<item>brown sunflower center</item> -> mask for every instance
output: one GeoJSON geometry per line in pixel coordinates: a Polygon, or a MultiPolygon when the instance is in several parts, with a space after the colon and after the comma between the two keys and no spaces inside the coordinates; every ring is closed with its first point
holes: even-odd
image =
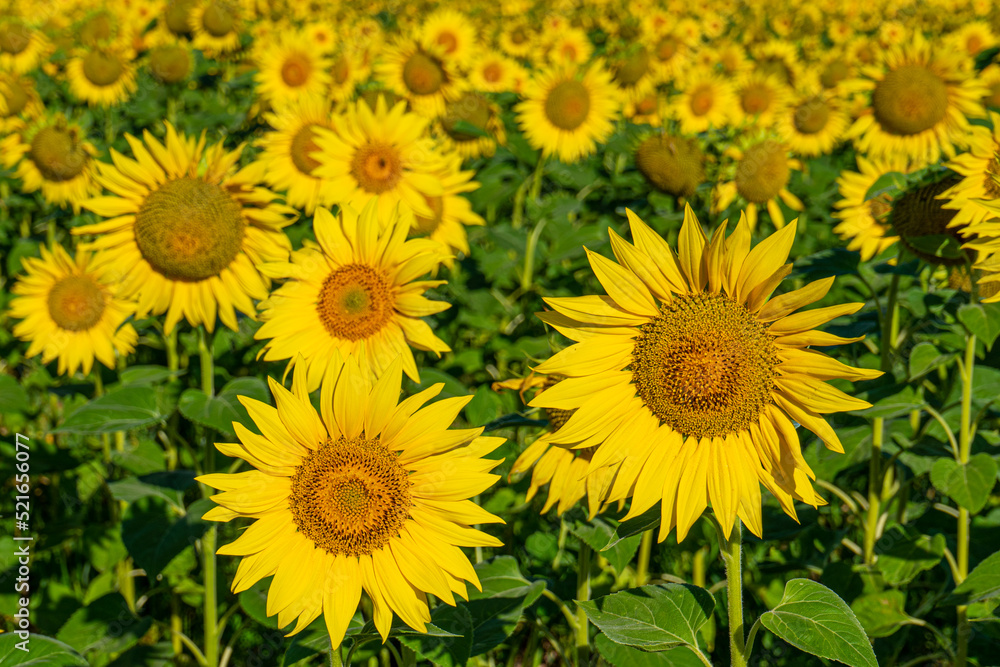
{"type": "Polygon", "coordinates": [[[136,215],[135,236],[139,251],[155,270],[171,280],[198,281],[217,276],[234,260],[241,250],[246,223],[243,217],[240,204],[222,187],[196,178],[186,177],[170,181],[148,195],[136,215]]]}
{"type": "Polygon", "coordinates": [[[552,408],[545,408],[544,411],[549,424],[549,431],[554,433],[560,429],[572,416],[575,412],[575,410],[571,410],[552,408]]]}
{"type": "Polygon", "coordinates": [[[14,55],[18,54],[26,49],[30,41],[30,29],[21,21],[16,19],[12,19],[0,24],[0,51],[14,55]]]}
{"type": "Polygon", "coordinates": [[[828,63],[820,74],[820,82],[823,87],[828,89],[833,88],[850,76],[850,69],[846,63],[838,59],[828,63]]]}
{"type": "Polygon", "coordinates": [[[18,114],[26,107],[28,100],[28,93],[19,79],[12,79],[8,81],[0,84],[0,95],[2,95],[2,107],[3,111],[0,115],[5,116],[14,116],[18,114]]]}
{"type": "Polygon", "coordinates": [[[946,82],[940,77],[923,66],[917,65],[903,65],[885,74],[885,78],[877,84],[872,97],[873,112],[882,129],[891,134],[900,135],[913,135],[932,128],[945,117],[948,106],[948,92],[946,82]]]}
{"type": "Polygon", "coordinates": [[[165,23],[169,31],[175,35],[180,36],[187,36],[191,34],[191,28],[189,22],[189,17],[190,13],[197,3],[197,0],[173,0],[167,4],[164,14],[165,23]]]}
{"type": "Polygon", "coordinates": [[[317,124],[311,123],[302,126],[296,133],[291,141],[290,150],[290,155],[293,162],[297,169],[303,174],[310,175],[312,172],[320,163],[310,155],[320,149],[315,142],[316,134],[313,128],[317,127],[317,124]]]}
{"type": "Polygon", "coordinates": [[[491,62],[483,68],[482,73],[484,80],[491,83],[496,83],[502,79],[503,70],[501,65],[495,62],[491,62]]]}
{"type": "Polygon", "coordinates": [[[317,309],[322,324],[331,335],[343,339],[354,341],[367,338],[379,332],[394,314],[395,298],[387,275],[382,271],[364,264],[350,264],[334,270],[324,281],[318,294],[317,309]]]}
{"type": "Polygon", "coordinates": [[[476,93],[464,93],[459,99],[447,105],[445,116],[441,120],[443,129],[453,140],[461,142],[470,141],[477,139],[476,135],[459,130],[455,127],[461,120],[485,132],[489,121],[491,113],[489,101],[484,97],[476,93]]]}
{"type": "Polygon", "coordinates": [[[993,158],[987,165],[984,176],[984,189],[988,199],[1000,199],[1000,155],[993,158]]]}
{"type": "Polygon", "coordinates": [[[741,91],[740,96],[740,101],[743,111],[748,114],[754,115],[766,112],[772,105],[774,101],[774,90],[769,86],[762,84],[751,84],[741,91]]]}
{"type": "Polygon", "coordinates": [[[636,150],[636,163],[639,170],[652,185],[662,191],[680,197],[690,197],[705,177],[704,156],[695,141],[669,135],[653,135],[642,142],[636,150]]]}
{"type": "Polygon", "coordinates": [[[362,437],[351,439],[328,440],[302,462],[292,477],[289,506],[294,521],[300,532],[318,547],[333,555],[356,557],[370,555],[398,535],[410,515],[412,485],[405,468],[399,463],[397,454],[391,451],[377,438],[369,440],[362,437]]]}
{"type": "Polygon", "coordinates": [[[280,72],[283,82],[290,87],[296,88],[302,86],[309,80],[312,69],[312,65],[309,58],[305,54],[299,53],[292,53],[285,61],[282,65],[280,72]]]}
{"type": "Polygon", "coordinates": [[[621,62],[615,74],[615,81],[622,86],[631,86],[639,82],[648,71],[650,57],[648,52],[644,47],[640,47],[640,49],[621,62]]]}
{"type": "Polygon", "coordinates": [[[358,148],[351,162],[351,172],[362,189],[368,192],[378,194],[392,190],[400,180],[402,175],[402,158],[397,148],[387,144],[372,142],[358,148]]]}
{"type": "Polygon", "coordinates": [[[90,83],[97,86],[108,86],[118,81],[124,69],[120,61],[111,55],[100,51],[92,51],[83,59],[83,73],[90,83]]]}
{"type": "Polygon", "coordinates": [[[558,128],[569,131],[574,130],[584,123],[589,114],[591,104],[590,93],[584,84],[574,79],[557,83],[549,92],[544,105],[545,113],[550,122],[558,128]]]}
{"type": "Polygon", "coordinates": [[[162,45],[151,49],[150,54],[150,70],[154,77],[163,83],[176,83],[182,81],[189,73],[191,69],[191,59],[188,49],[178,45],[162,45]]]}
{"type": "Polygon", "coordinates": [[[231,9],[218,2],[212,2],[205,10],[202,17],[202,25],[205,31],[214,37],[222,37],[227,35],[233,31],[235,23],[235,17],[231,9]]]}
{"type": "Polygon", "coordinates": [[[739,194],[749,201],[759,204],[764,203],[776,196],[788,183],[790,173],[784,146],[776,142],[767,140],[756,144],[747,150],[738,164],[735,175],[735,181],[739,194]]]}
{"type": "Polygon", "coordinates": [[[654,93],[645,97],[636,103],[635,108],[636,113],[640,115],[652,114],[658,109],[658,96],[654,93]]]}
{"type": "Polygon", "coordinates": [[[813,98],[803,103],[796,108],[793,117],[793,124],[798,131],[803,134],[815,134],[821,131],[827,126],[830,116],[830,108],[824,101],[818,98],[813,98]]]}
{"type": "Polygon", "coordinates": [[[676,54],[679,48],[679,40],[675,37],[671,36],[667,36],[660,39],[655,46],[655,57],[662,62],[667,62],[676,54]]]}
{"type": "Polygon", "coordinates": [[[763,74],[773,76],[783,83],[789,84],[793,82],[794,76],[790,68],[781,58],[771,57],[758,61],[757,70],[763,74]]]}
{"type": "Polygon", "coordinates": [[[333,77],[337,85],[341,85],[345,83],[350,75],[351,68],[350,66],[350,62],[346,55],[341,54],[334,64],[332,68],[333,77]]]}
{"type": "Polygon", "coordinates": [[[100,286],[90,276],[72,275],[63,278],[56,282],[49,293],[47,302],[49,314],[54,322],[64,330],[75,331],[89,330],[99,322],[105,307],[104,295],[100,286]]]}
{"type": "Polygon", "coordinates": [[[439,34],[435,40],[438,45],[442,47],[445,53],[452,54],[458,48],[459,42],[458,38],[452,32],[444,31],[439,34]]]}
{"type": "Polygon", "coordinates": [[[85,20],[79,30],[79,39],[81,43],[90,46],[109,39],[114,36],[115,30],[115,26],[112,16],[106,12],[100,12],[85,20]]]}
{"type": "Polygon", "coordinates": [[[904,246],[916,256],[930,263],[951,266],[963,265],[967,259],[975,258],[971,251],[964,251],[965,256],[951,257],[943,257],[914,246],[913,241],[919,237],[949,235],[960,245],[965,241],[959,231],[965,226],[947,227],[958,211],[942,208],[945,201],[936,197],[958,183],[960,179],[952,177],[908,191],[894,202],[889,220],[904,246]]]}
{"type": "Polygon", "coordinates": [[[404,65],[402,78],[404,83],[409,90],[418,95],[430,95],[439,91],[444,82],[445,74],[443,69],[438,61],[425,53],[418,51],[409,57],[404,65]]]}
{"type": "Polygon", "coordinates": [[[648,409],[663,422],[687,437],[722,437],[742,430],[757,421],[764,408],[771,403],[771,393],[778,363],[775,345],[765,328],[745,307],[727,295],[697,293],[675,297],[670,305],[661,306],[661,315],[640,328],[640,335],[636,337],[631,369],[637,393],[648,409]]]}
{"type": "Polygon", "coordinates": [[[61,182],[73,179],[83,171],[90,157],[83,148],[77,130],[56,125],[43,128],[32,139],[28,156],[47,181],[61,182]]]}
{"type": "Polygon", "coordinates": [[[429,235],[436,231],[443,219],[444,205],[444,198],[440,196],[430,196],[424,195],[426,203],[433,213],[432,217],[426,218],[419,215],[415,216],[415,224],[411,232],[412,235],[429,235]]]}
{"type": "Polygon", "coordinates": [[[692,92],[689,98],[689,106],[692,113],[696,116],[704,116],[713,108],[715,101],[715,96],[712,87],[707,85],[703,85],[695,88],[692,92]]]}
{"type": "Polygon", "coordinates": [[[527,42],[529,37],[527,32],[523,27],[518,27],[513,30],[510,34],[510,39],[513,44],[518,45],[525,44],[523,43],[527,42]]]}

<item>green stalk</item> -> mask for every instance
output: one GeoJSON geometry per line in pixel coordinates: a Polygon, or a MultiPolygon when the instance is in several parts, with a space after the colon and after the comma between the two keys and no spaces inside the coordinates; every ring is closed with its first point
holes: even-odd
{"type": "MultiPolygon", "coordinates": [[[[590,649],[589,644],[589,622],[583,607],[578,605],[575,628],[576,664],[581,666],[589,664],[590,649]]],[[[576,601],[586,601],[590,599],[590,582],[591,548],[586,544],[581,542],[579,554],[579,563],[576,601]]]]}
{"type": "Polygon", "coordinates": [[[330,662],[330,667],[342,667],[343,663],[340,652],[340,646],[334,647],[332,644],[332,639],[331,639],[330,662]]]}
{"type": "Polygon", "coordinates": [[[536,201],[540,194],[543,173],[546,160],[544,156],[540,156],[537,162],[532,184],[531,190],[529,195],[532,201],[536,201]]]}
{"type": "MultiPolygon", "coordinates": [[[[968,334],[964,359],[960,369],[962,384],[962,394],[959,442],[959,464],[966,465],[969,460],[972,436],[971,431],[971,404],[975,359],[976,335],[968,334]]],[[[956,585],[961,584],[969,574],[970,515],[967,508],[960,506],[957,529],[957,555],[958,575],[956,585]]],[[[966,667],[968,655],[968,642],[971,631],[966,605],[959,605],[957,609],[958,623],[957,636],[956,667],[966,667]]]]}
{"type": "Polygon", "coordinates": [[[164,342],[167,359],[167,363],[169,371],[177,371],[179,368],[179,358],[177,349],[178,331],[176,326],[170,333],[164,335],[164,342]]]}
{"type": "MultiPolygon", "coordinates": [[[[204,638],[206,663],[207,667],[219,667],[218,617],[218,609],[216,585],[217,577],[216,551],[217,545],[217,532],[214,522],[203,536],[202,543],[205,593],[204,598],[204,638]]],[[[211,398],[214,394],[214,361],[211,348],[210,338],[203,327],[199,328],[198,348],[200,361],[202,389],[205,394],[211,398]]],[[[214,451],[211,439],[206,436],[203,466],[203,474],[211,474],[214,470],[214,451]]],[[[202,484],[203,495],[207,496],[211,494],[211,490],[202,484]]]]}
{"type": "Polygon", "coordinates": [[[649,580],[648,572],[653,540],[653,529],[649,529],[643,533],[639,547],[635,586],[644,586],[649,580]]]}
{"type": "Polygon", "coordinates": [[[734,524],[732,532],[728,540],[722,537],[720,532],[720,548],[726,570],[731,662],[732,667],[746,667],[745,644],[742,602],[742,580],[741,547],[742,535],[741,522],[737,519],[734,524]]]}
{"type": "Polygon", "coordinates": [[[881,476],[881,463],[884,428],[884,418],[877,417],[872,420],[872,449],[870,461],[868,499],[869,506],[865,523],[863,553],[865,565],[873,565],[875,556],[874,550],[879,519],[881,512],[881,498],[882,486],[880,482],[881,476]]]}

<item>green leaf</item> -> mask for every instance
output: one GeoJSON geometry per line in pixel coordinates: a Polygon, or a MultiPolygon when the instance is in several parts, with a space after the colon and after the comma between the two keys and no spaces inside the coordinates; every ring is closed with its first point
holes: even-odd
{"type": "Polygon", "coordinates": [[[238,598],[242,609],[252,618],[261,625],[270,629],[278,629],[277,616],[266,616],[266,600],[271,578],[268,577],[256,583],[250,588],[238,594],[238,598]]]}
{"type": "Polygon", "coordinates": [[[112,451],[112,462],[137,476],[166,469],[166,459],[162,448],[156,442],[146,439],[135,441],[127,440],[122,449],[116,449],[112,451]]]}
{"type": "Polygon", "coordinates": [[[25,412],[29,410],[29,398],[26,391],[14,377],[4,374],[0,374],[0,414],[19,412],[25,412]]]}
{"type": "Polygon", "coordinates": [[[498,394],[490,389],[488,385],[482,385],[477,389],[474,397],[465,408],[466,419],[471,426],[478,426],[492,423],[498,416],[502,408],[502,401],[498,394]]]}
{"type": "Polygon", "coordinates": [[[118,593],[111,593],[74,612],[62,627],[57,634],[58,639],[73,647],[82,653],[93,652],[104,655],[120,652],[136,644],[145,634],[152,624],[152,618],[138,618],[130,610],[124,598],[118,593]],[[114,619],[116,632],[109,632],[109,622],[114,619]]]}
{"type": "Polygon", "coordinates": [[[950,497],[961,506],[976,514],[984,507],[997,478],[997,463],[989,454],[981,453],[970,458],[968,463],[963,465],[950,458],[942,458],[935,462],[931,470],[931,482],[938,489],[950,497]]]}
{"type": "Polygon", "coordinates": [[[636,535],[620,540],[616,540],[614,530],[609,524],[599,518],[595,518],[592,522],[588,524],[577,522],[572,532],[607,559],[618,575],[629,565],[638,549],[641,535],[636,535]],[[615,544],[609,547],[607,546],[615,538],[615,544]],[[609,548],[604,551],[605,547],[609,548]]]}
{"type": "Polygon", "coordinates": [[[588,618],[612,641],[647,651],[660,651],[680,645],[697,646],[697,632],[711,616],[715,607],[715,600],[707,590],[696,586],[669,583],[626,590],[589,601],[577,601],[578,605],[583,608],[588,618]]]}
{"type": "Polygon", "coordinates": [[[473,657],[486,653],[501,643],[513,632],[521,618],[523,610],[535,602],[542,594],[546,587],[545,581],[530,581],[521,574],[515,558],[508,556],[498,556],[490,560],[477,564],[475,568],[482,587],[482,592],[469,588],[469,602],[464,604],[472,619],[473,629],[472,643],[470,651],[473,657]]]}
{"type": "Polygon", "coordinates": [[[141,365],[130,367],[120,373],[120,381],[122,385],[144,385],[159,384],[187,373],[183,370],[172,371],[165,367],[154,365],[141,365]]]}
{"type": "Polygon", "coordinates": [[[952,354],[942,354],[931,342],[919,342],[910,352],[909,363],[909,379],[913,380],[938,367],[949,362],[955,356],[952,354]]]}
{"type": "Polygon", "coordinates": [[[987,349],[990,349],[1000,332],[1000,306],[995,303],[992,304],[965,304],[959,307],[957,317],[971,334],[983,341],[987,349]]]}
{"type": "Polygon", "coordinates": [[[851,607],[868,636],[872,638],[887,637],[894,634],[901,626],[915,622],[905,611],[906,593],[895,589],[878,593],[862,596],[854,600],[851,607]]]}
{"type": "Polygon", "coordinates": [[[525,549],[530,555],[539,560],[547,562],[553,560],[558,552],[558,538],[550,533],[540,532],[534,532],[525,539],[525,549]]]}
{"type": "Polygon", "coordinates": [[[914,410],[922,407],[923,403],[911,386],[900,387],[900,391],[876,401],[871,408],[850,412],[869,419],[878,417],[889,419],[908,414],[914,410]]]}
{"type": "Polygon", "coordinates": [[[198,389],[188,389],[181,396],[178,407],[184,417],[195,423],[207,426],[227,435],[235,436],[232,423],[237,421],[247,426],[251,421],[247,412],[238,399],[239,396],[246,396],[266,403],[269,399],[267,388],[262,379],[255,377],[240,377],[229,381],[216,396],[210,397],[198,389]]]}
{"type": "Polygon", "coordinates": [[[959,243],[956,238],[949,234],[930,234],[932,235],[910,236],[906,240],[912,247],[921,252],[936,257],[947,259],[957,259],[963,257],[963,252],[959,243]]]}
{"type": "Polygon", "coordinates": [[[127,386],[110,392],[83,405],[66,418],[62,425],[52,432],[58,433],[97,434],[129,430],[152,425],[165,420],[172,410],[166,410],[160,393],[150,386],[127,386]]]}
{"type": "Polygon", "coordinates": [[[946,544],[945,536],[941,534],[932,536],[927,535],[907,536],[900,528],[886,532],[876,545],[877,565],[886,583],[892,586],[900,586],[908,583],[921,572],[935,567],[942,560],[946,544]]]}
{"type": "Polygon", "coordinates": [[[0,635],[0,663],[6,667],[88,667],[88,662],[69,645],[50,637],[37,634],[29,634],[27,643],[23,644],[29,650],[23,651],[16,645],[26,641],[14,632],[10,632],[0,635]]]}
{"type": "Polygon", "coordinates": [[[612,538],[605,547],[603,547],[602,551],[611,549],[617,546],[620,541],[636,535],[640,535],[647,530],[660,526],[661,512],[660,504],[656,504],[638,516],[627,521],[621,522],[616,529],[612,538]]]}
{"type": "Polygon", "coordinates": [[[907,177],[903,174],[899,172],[889,172],[881,176],[870,186],[865,195],[865,202],[883,195],[894,197],[907,188],[907,177]]]}
{"type": "Polygon", "coordinates": [[[597,634],[594,643],[595,647],[602,657],[613,667],[703,667],[704,663],[697,656],[690,647],[681,646],[657,652],[647,652],[628,646],[614,643],[603,634],[597,634]]]}
{"type": "Polygon", "coordinates": [[[794,579],[787,582],[782,600],[775,608],[759,617],[762,625],[780,638],[803,651],[824,658],[838,661],[853,667],[878,667],[874,653],[862,626],[847,604],[831,590],[821,584],[805,579],[794,579]]]}
{"type": "Polygon", "coordinates": [[[400,641],[415,652],[419,657],[439,667],[463,667],[472,656],[472,646],[475,632],[473,619],[468,609],[460,603],[458,606],[440,605],[431,612],[431,620],[434,625],[447,629],[455,635],[450,637],[415,635],[401,637],[400,641]]]}
{"type": "Polygon", "coordinates": [[[137,510],[135,505],[130,507],[122,524],[122,538],[136,564],[144,569],[149,580],[155,582],[161,573],[175,557],[202,537],[209,524],[201,519],[204,513],[216,505],[210,499],[200,499],[191,504],[186,515],[173,521],[162,513],[154,510],[146,511],[137,510]]]}
{"type": "Polygon", "coordinates": [[[190,471],[171,471],[145,475],[141,478],[129,477],[119,481],[109,483],[108,486],[115,498],[130,503],[144,497],[157,497],[168,502],[176,508],[179,513],[183,513],[183,491],[194,484],[194,473],[190,471]]]}
{"type": "Polygon", "coordinates": [[[942,604],[955,605],[966,605],[994,598],[1000,597],[1000,551],[997,551],[982,561],[952,593],[949,597],[942,601],[942,604]]]}

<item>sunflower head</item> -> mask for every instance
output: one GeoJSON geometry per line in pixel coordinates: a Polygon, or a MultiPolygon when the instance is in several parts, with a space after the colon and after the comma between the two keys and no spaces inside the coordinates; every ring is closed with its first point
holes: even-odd
{"type": "Polygon", "coordinates": [[[964,225],[955,227],[949,226],[956,214],[955,210],[943,208],[946,201],[937,197],[957,184],[961,179],[951,177],[927,184],[910,190],[894,201],[889,216],[889,221],[901,242],[911,253],[932,264],[943,264],[947,266],[958,266],[974,259],[974,253],[966,250],[956,256],[946,257],[931,253],[924,249],[918,238],[933,236],[949,236],[960,246],[964,241],[961,231],[964,225]]]}
{"type": "Polygon", "coordinates": [[[170,32],[177,37],[188,37],[192,35],[192,29],[190,25],[190,15],[192,11],[198,4],[198,0],[169,0],[164,7],[164,12],[161,20],[170,32]]]}
{"type": "Polygon", "coordinates": [[[149,69],[154,78],[162,83],[171,84],[183,81],[192,71],[192,58],[190,50],[180,44],[163,44],[151,48],[149,54],[149,69]]]}
{"type": "Polygon", "coordinates": [[[948,94],[946,82],[939,76],[925,66],[917,64],[905,64],[889,71],[876,86],[872,95],[872,105],[874,116],[887,133],[901,135],[913,135],[932,128],[944,118],[948,107],[948,94]]]}
{"type": "Polygon", "coordinates": [[[667,134],[654,134],[642,141],[637,148],[635,154],[636,165],[648,182],[661,191],[680,197],[690,197],[705,179],[704,154],[695,140],[667,134]]]}
{"type": "Polygon", "coordinates": [[[89,161],[90,156],[83,143],[82,132],[78,126],[68,124],[60,117],[55,123],[41,127],[34,135],[30,142],[28,157],[46,180],[53,182],[70,181],[81,174],[89,161]]]}
{"type": "Polygon", "coordinates": [[[749,201],[758,204],[766,202],[776,196],[787,185],[790,175],[786,146],[774,140],[766,139],[748,146],[736,167],[735,180],[738,193],[749,201]]]}

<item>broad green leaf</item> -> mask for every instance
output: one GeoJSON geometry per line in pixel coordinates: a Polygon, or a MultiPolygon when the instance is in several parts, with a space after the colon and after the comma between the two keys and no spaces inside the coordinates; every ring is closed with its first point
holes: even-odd
{"type": "Polygon", "coordinates": [[[4,374],[0,374],[0,414],[4,414],[16,412],[25,412],[29,410],[29,398],[26,391],[14,377],[4,374]]]}
{"type": "Polygon", "coordinates": [[[474,397],[464,409],[466,419],[471,426],[478,426],[492,423],[498,416],[502,408],[502,402],[499,396],[486,385],[482,385],[477,389],[474,397]]]}
{"type": "Polygon", "coordinates": [[[981,453],[970,458],[968,463],[963,465],[950,458],[942,458],[935,462],[931,470],[931,481],[936,488],[950,497],[961,506],[976,514],[984,507],[997,478],[997,463],[989,454],[981,453]]]}
{"type": "Polygon", "coordinates": [[[965,304],[959,307],[957,315],[959,319],[969,332],[984,342],[986,348],[990,349],[1000,332],[1000,305],[994,304],[965,304]]]}
{"type": "Polygon", "coordinates": [[[147,497],[158,497],[168,502],[176,508],[179,513],[183,513],[182,492],[194,484],[194,472],[181,470],[147,474],[141,477],[128,477],[122,480],[109,483],[108,487],[116,499],[131,503],[140,498],[147,497]]]}
{"type": "Polygon", "coordinates": [[[910,351],[909,362],[909,376],[911,380],[915,379],[936,368],[950,361],[954,355],[952,354],[942,354],[932,343],[924,341],[919,343],[910,351]]]}
{"type": "Polygon", "coordinates": [[[277,616],[267,616],[266,609],[267,592],[271,582],[271,577],[266,577],[238,595],[240,605],[245,612],[258,623],[266,628],[277,629],[277,616]]]}
{"type": "Polygon", "coordinates": [[[603,634],[597,634],[594,643],[595,647],[602,657],[613,667],[703,667],[704,663],[696,656],[692,649],[686,646],[681,646],[657,652],[648,652],[628,646],[614,643],[603,634]]]}
{"type": "Polygon", "coordinates": [[[877,565],[886,583],[892,586],[900,586],[908,583],[921,572],[932,568],[938,564],[943,557],[946,542],[944,534],[928,535],[907,536],[900,528],[886,532],[876,545],[877,565]]]}
{"type": "Polygon", "coordinates": [[[880,176],[869,188],[865,195],[865,201],[871,200],[883,195],[890,197],[894,197],[905,190],[907,186],[907,176],[899,172],[890,172],[880,176]]]}
{"type": "Polygon", "coordinates": [[[82,653],[93,652],[100,655],[106,655],[122,651],[134,645],[141,639],[152,624],[152,618],[138,618],[131,612],[125,599],[118,593],[111,593],[74,612],[58,632],[57,639],[71,646],[82,653]],[[109,622],[112,618],[116,625],[117,632],[109,632],[109,622]]]}
{"type": "Polygon", "coordinates": [[[589,601],[576,602],[584,610],[589,619],[612,641],[648,651],[660,651],[680,645],[697,646],[697,632],[712,615],[716,602],[708,590],[695,586],[669,583],[626,590],[589,601]]]}
{"type": "Polygon", "coordinates": [[[547,533],[541,532],[534,532],[525,539],[525,548],[528,553],[535,558],[541,561],[546,562],[553,560],[558,552],[558,540],[557,536],[547,533]]]}
{"type": "Polygon", "coordinates": [[[290,667],[321,653],[325,654],[324,663],[329,663],[330,638],[322,615],[289,640],[284,656],[283,667],[290,667]]]}
{"type": "Polygon", "coordinates": [[[122,525],[122,538],[136,564],[144,569],[149,580],[156,581],[161,572],[185,549],[194,545],[202,536],[210,524],[202,520],[201,516],[215,505],[210,499],[200,499],[191,504],[186,515],[172,521],[170,517],[154,511],[136,511],[135,506],[131,506],[122,525]]]}
{"type": "Polygon", "coordinates": [[[123,445],[122,449],[116,449],[112,451],[112,462],[136,475],[142,475],[166,469],[166,460],[162,447],[154,441],[147,439],[142,439],[135,441],[127,440],[123,445]]]}
{"type": "Polygon", "coordinates": [[[603,557],[607,559],[618,575],[629,565],[638,549],[641,535],[636,535],[620,540],[615,540],[615,544],[604,551],[605,547],[614,539],[614,529],[606,522],[596,517],[591,523],[585,523],[577,522],[572,532],[585,542],[596,552],[600,552],[603,557]]]}
{"type": "Polygon", "coordinates": [[[464,604],[459,603],[457,607],[441,604],[431,612],[432,623],[453,633],[455,636],[445,637],[420,635],[401,636],[400,641],[415,652],[417,656],[439,667],[463,667],[472,656],[472,647],[475,634],[474,622],[471,614],[464,604]]]}
{"type": "Polygon", "coordinates": [[[872,638],[886,637],[892,635],[901,627],[914,621],[905,611],[906,593],[895,589],[884,592],[866,595],[855,599],[851,607],[868,636],[872,638]]]}
{"type": "Polygon", "coordinates": [[[60,427],[53,431],[57,433],[95,434],[129,430],[152,425],[165,420],[171,412],[164,403],[163,396],[152,387],[144,386],[129,386],[114,390],[83,405],[66,418],[60,427]]]}
{"type": "Polygon", "coordinates": [[[120,373],[120,380],[122,385],[143,385],[158,384],[185,374],[188,371],[182,370],[172,371],[165,367],[154,365],[142,365],[130,367],[120,373]]]}
{"type": "Polygon", "coordinates": [[[821,584],[805,579],[793,579],[786,584],[784,595],[780,604],[760,617],[763,626],[788,643],[808,653],[824,658],[838,661],[853,667],[878,667],[874,653],[863,628],[847,604],[831,590],[821,584]]]}
{"type": "Polygon", "coordinates": [[[475,568],[482,587],[481,592],[469,586],[469,601],[463,604],[472,618],[473,630],[471,653],[473,657],[485,653],[501,643],[513,632],[521,618],[523,610],[535,602],[542,594],[546,586],[542,580],[530,581],[521,574],[515,558],[508,556],[498,556],[490,560],[477,564],[475,568]]]}
{"type": "Polygon", "coordinates": [[[941,603],[952,605],[966,605],[1000,597],[1000,551],[997,551],[979,563],[962,583],[941,603]]]}
{"type": "Polygon", "coordinates": [[[28,635],[27,641],[14,632],[0,634],[0,665],[7,667],[88,667],[88,662],[72,647],[67,644],[48,636],[33,633],[28,635]],[[18,649],[18,643],[29,650],[18,649]]]}
{"type": "Polygon", "coordinates": [[[923,406],[923,401],[919,399],[914,389],[910,386],[900,387],[899,391],[876,401],[871,408],[850,412],[869,419],[878,417],[889,419],[905,415],[923,406]]]}
{"type": "Polygon", "coordinates": [[[648,510],[636,517],[624,522],[620,523],[611,539],[602,551],[611,549],[616,546],[621,541],[625,539],[636,535],[640,535],[647,530],[660,526],[661,510],[660,505],[656,504],[648,510]]]}
{"type": "Polygon", "coordinates": [[[934,235],[909,236],[907,240],[909,244],[918,251],[936,257],[948,259],[957,259],[963,256],[963,252],[958,240],[953,236],[949,234],[932,234],[934,235]]]}
{"type": "Polygon", "coordinates": [[[191,421],[214,429],[227,435],[234,436],[235,432],[232,425],[234,421],[249,425],[250,419],[246,410],[239,401],[239,396],[245,396],[265,402],[269,400],[267,388],[263,381],[256,377],[240,377],[229,381],[216,396],[210,397],[198,389],[187,389],[181,396],[178,406],[182,415],[191,421]]]}

